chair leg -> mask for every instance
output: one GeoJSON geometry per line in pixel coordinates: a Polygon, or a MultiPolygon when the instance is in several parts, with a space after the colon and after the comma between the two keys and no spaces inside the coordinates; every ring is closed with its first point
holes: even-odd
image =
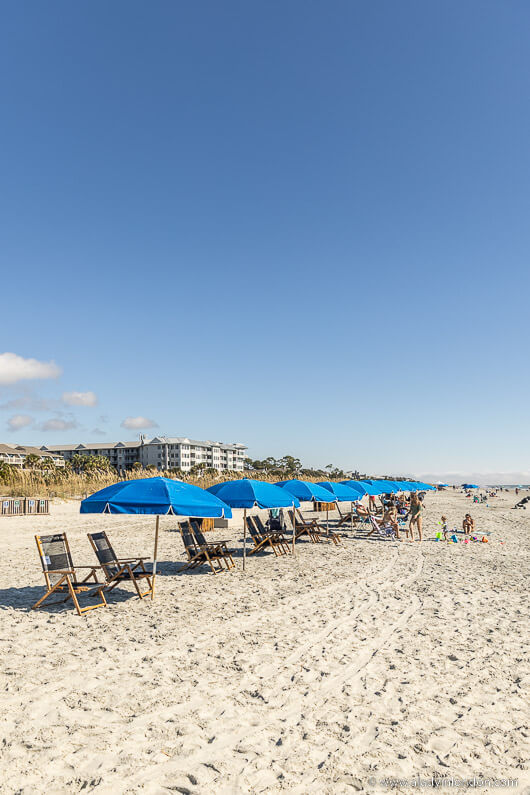
{"type": "MultiPolygon", "coordinates": [[[[54,586],[50,589],[33,605],[31,609],[36,609],[52,594],[58,590],[63,590],[63,584],[65,579],[67,579],[67,575],[63,575],[54,586]]],[[[61,600],[58,604],[62,602],[67,601],[69,597],[65,600],[61,600]]]]}

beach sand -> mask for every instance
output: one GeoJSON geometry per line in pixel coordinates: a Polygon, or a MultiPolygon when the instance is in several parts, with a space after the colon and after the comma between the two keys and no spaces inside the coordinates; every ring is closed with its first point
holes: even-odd
{"type": "Polygon", "coordinates": [[[519,780],[513,791],[530,792],[528,617],[530,511],[509,510],[516,500],[512,491],[480,506],[451,491],[426,496],[425,540],[422,544],[346,538],[343,545],[298,543],[296,557],[275,558],[270,554],[249,557],[246,574],[241,571],[241,533],[234,528],[209,534],[209,538],[230,538],[238,553],[236,569],[216,577],[203,571],[176,575],[185,555],[174,517],[162,518],[156,600],[138,601],[129,585],[110,594],[108,607],[79,618],[69,606],[27,611],[44,590],[33,534],[67,530],[75,563],[95,563],[86,532],[106,528],[119,555],[152,554],[153,517],[78,515],[79,503],[53,504],[50,517],[0,517],[1,699],[0,792],[9,793],[260,793],[416,792],[413,785],[385,786],[384,778],[480,776],[519,780]],[[488,544],[456,545],[432,541],[442,512],[459,527],[466,509],[476,518],[478,533],[490,532],[488,544]]]}

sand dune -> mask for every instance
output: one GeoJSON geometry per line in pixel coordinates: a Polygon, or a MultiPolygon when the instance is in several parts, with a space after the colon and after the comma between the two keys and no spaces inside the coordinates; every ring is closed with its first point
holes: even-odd
{"type": "MultiPolygon", "coordinates": [[[[530,512],[508,510],[515,500],[511,493],[486,506],[472,506],[480,529],[489,531],[489,544],[448,545],[430,540],[417,544],[346,538],[343,546],[299,544],[296,558],[251,557],[245,575],[240,568],[216,577],[203,572],[175,575],[184,558],[180,536],[173,531],[176,519],[162,519],[161,562],[156,601],[138,601],[127,587],[113,592],[108,610],[97,610],[81,618],[63,607],[31,612],[26,610],[43,590],[33,533],[67,529],[75,562],[93,562],[85,532],[106,527],[120,555],[151,552],[153,520],[123,516],[79,516],[77,504],[54,505],[52,517],[1,518],[0,600],[2,623],[2,793],[48,792],[149,793],[175,792],[208,793],[338,793],[382,791],[384,777],[481,776],[519,779],[518,792],[529,786],[529,732],[528,601],[530,512]]],[[[426,536],[432,538],[442,511],[455,524],[469,507],[469,500],[451,492],[427,497],[426,536]]],[[[240,552],[240,532],[232,528],[210,536],[229,537],[240,552]]],[[[416,791],[404,784],[392,791],[416,791]]]]}

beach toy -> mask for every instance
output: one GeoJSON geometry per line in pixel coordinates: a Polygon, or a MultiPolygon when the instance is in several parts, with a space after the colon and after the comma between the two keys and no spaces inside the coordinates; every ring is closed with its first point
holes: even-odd
{"type": "Polygon", "coordinates": [[[470,543],[469,542],[469,539],[465,539],[462,541],[466,544],[470,543]]]}
{"type": "Polygon", "coordinates": [[[442,533],[437,531],[435,539],[437,540],[441,540],[442,538],[442,533]]]}
{"type": "Polygon", "coordinates": [[[488,543],[488,539],[484,536],[482,538],[482,543],[488,543]]]}
{"type": "Polygon", "coordinates": [[[458,543],[458,539],[456,535],[454,533],[451,537],[451,541],[454,543],[458,543]]]}

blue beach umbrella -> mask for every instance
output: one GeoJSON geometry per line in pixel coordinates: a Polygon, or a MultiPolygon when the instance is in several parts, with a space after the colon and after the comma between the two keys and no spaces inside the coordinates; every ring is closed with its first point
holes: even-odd
{"type": "Polygon", "coordinates": [[[367,488],[367,492],[372,496],[376,496],[385,493],[385,488],[381,485],[381,481],[373,480],[361,480],[359,483],[367,488]]]}
{"type": "MultiPolygon", "coordinates": [[[[295,508],[300,506],[300,502],[296,497],[275,485],[267,482],[245,478],[237,480],[223,482],[208,488],[207,491],[214,495],[233,508],[244,508],[244,537],[243,560],[243,569],[245,568],[246,556],[246,510],[255,507],[265,509],[287,507],[295,508]]],[[[294,549],[295,533],[293,533],[293,551],[294,549]]]]}
{"type": "Polygon", "coordinates": [[[361,495],[347,484],[327,481],[316,484],[329,491],[334,496],[335,500],[340,502],[347,501],[353,502],[358,500],[361,495]]]}
{"type": "Polygon", "coordinates": [[[379,486],[383,491],[381,492],[387,494],[390,493],[398,493],[401,489],[394,481],[383,479],[380,480],[376,481],[373,484],[379,486]]]}
{"type": "Polygon", "coordinates": [[[107,487],[93,494],[81,502],[80,512],[84,514],[99,513],[126,514],[147,514],[156,515],[155,538],[153,561],[153,584],[151,598],[154,598],[154,587],[156,574],[159,527],[159,515],[179,515],[197,517],[231,517],[231,508],[215,496],[196,486],[182,481],[161,477],[123,481],[107,487]]]}
{"type": "Polygon", "coordinates": [[[276,485],[284,489],[302,501],[334,502],[337,499],[333,495],[330,500],[330,494],[328,490],[317,484],[311,482],[294,479],[278,482],[276,485]]]}
{"type": "Polygon", "coordinates": [[[347,486],[351,488],[356,491],[358,491],[360,495],[359,500],[363,495],[376,496],[381,493],[380,490],[374,487],[369,483],[365,481],[350,480],[341,481],[342,484],[347,486]]]}

